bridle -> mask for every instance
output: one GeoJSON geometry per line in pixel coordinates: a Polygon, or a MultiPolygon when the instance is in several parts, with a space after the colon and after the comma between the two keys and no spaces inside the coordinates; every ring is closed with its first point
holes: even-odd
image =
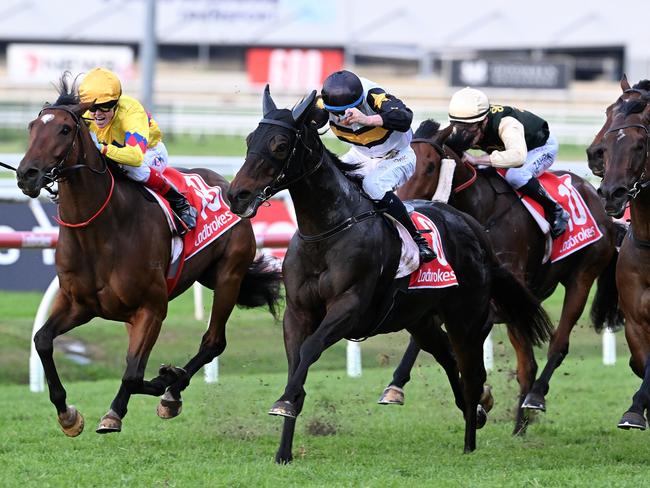
{"type": "Polygon", "coordinates": [[[58,194],[50,188],[55,182],[64,181],[65,174],[74,171],[85,168],[96,174],[102,175],[108,173],[111,178],[111,186],[107,197],[105,201],[94,215],[85,221],[78,223],[68,223],[62,220],[59,211],[57,207],[57,214],[54,218],[56,222],[65,227],[76,228],[86,227],[102,213],[108,204],[112,196],[115,183],[114,177],[108,166],[106,159],[102,155],[102,160],[104,164],[103,169],[97,170],[85,164],[78,163],[71,166],[64,166],[76,144],[80,135],[81,117],[67,107],[58,105],[60,106],[48,106],[44,108],[38,113],[39,118],[45,110],[61,110],[70,114],[75,122],[75,127],[72,139],[63,157],[48,171],[42,177],[50,182],[42,187],[55,196],[58,194]]]}
{"type": "MultiPolygon", "coordinates": [[[[286,122],[268,118],[264,118],[260,120],[259,124],[273,125],[285,128],[291,130],[295,135],[293,145],[290,153],[277,176],[264,188],[261,191],[255,198],[259,203],[256,205],[260,205],[268,200],[278,192],[288,187],[310,175],[319,169],[323,162],[325,152],[322,152],[318,162],[311,168],[292,179],[285,181],[289,172],[291,162],[293,161],[300,143],[309,154],[313,154],[312,148],[308,147],[304,141],[304,126],[299,129],[286,122]]],[[[250,151],[251,154],[260,154],[256,151],[250,151]]]]}
{"type": "MultiPolygon", "coordinates": [[[[450,158],[450,155],[447,154],[448,147],[445,145],[441,145],[428,138],[413,138],[410,143],[425,143],[430,145],[439,155],[441,159],[450,158]]],[[[463,162],[472,174],[468,180],[452,189],[452,191],[456,194],[470,187],[477,179],[477,171],[475,167],[467,162],[463,162]]],[[[457,158],[452,156],[451,159],[455,159],[457,158]]]]}
{"type": "Polygon", "coordinates": [[[645,131],[644,145],[645,149],[645,157],[643,170],[632,186],[628,191],[628,196],[634,200],[641,191],[650,185],[650,180],[646,180],[646,167],[650,157],[648,139],[650,136],[650,131],[645,125],[638,123],[634,123],[611,128],[605,132],[605,136],[610,133],[631,128],[639,128],[645,131]]]}

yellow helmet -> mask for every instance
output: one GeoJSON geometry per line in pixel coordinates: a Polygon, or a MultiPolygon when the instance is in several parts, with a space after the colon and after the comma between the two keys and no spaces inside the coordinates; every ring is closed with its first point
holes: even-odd
{"type": "Polygon", "coordinates": [[[122,93],[121,83],[118,77],[111,71],[101,67],[97,67],[89,71],[83,80],[79,87],[79,96],[82,103],[94,102],[96,104],[102,104],[108,102],[115,101],[119,99],[122,93]]]}
{"type": "Polygon", "coordinates": [[[456,92],[452,97],[449,104],[449,111],[448,113],[450,122],[459,122],[472,123],[482,121],[486,116],[490,109],[488,97],[482,91],[467,87],[456,92]]]}

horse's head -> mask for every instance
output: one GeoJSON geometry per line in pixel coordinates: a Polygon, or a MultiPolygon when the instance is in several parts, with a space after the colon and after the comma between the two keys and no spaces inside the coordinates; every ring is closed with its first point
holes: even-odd
{"type": "Polygon", "coordinates": [[[603,164],[603,179],[598,193],[605,201],[605,207],[608,214],[617,217],[622,216],[628,201],[634,198],[641,189],[648,185],[648,161],[649,153],[648,143],[650,119],[650,95],[645,91],[632,88],[625,91],[611,108],[611,127],[604,132],[601,143],[603,164]]]}
{"type": "MultiPolygon", "coordinates": [[[[612,104],[606,108],[606,120],[602,127],[596,135],[590,146],[586,150],[588,161],[588,166],[594,175],[602,178],[604,174],[604,148],[603,139],[605,134],[612,126],[612,117],[615,104],[612,104]]],[[[620,81],[620,85],[623,93],[631,89],[625,73],[620,81]]]]}
{"type": "Polygon", "coordinates": [[[303,152],[311,153],[314,146],[312,139],[318,137],[316,129],[306,122],[315,103],[316,91],[314,91],[295,106],[292,110],[278,109],[272,99],[267,84],[263,97],[263,117],[258,126],[247,138],[247,154],[243,165],[232,182],[228,194],[232,212],[247,218],[255,215],[260,204],[282,189],[286,188],[294,182],[299,180],[309,170],[304,168],[303,152]]]}
{"type": "MultiPolygon", "coordinates": [[[[64,91],[55,105],[46,105],[35,119],[28,124],[29,135],[28,148],[17,169],[18,186],[25,194],[33,198],[39,195],[41,189],[55,181],[60,172],[65,165],[78,159],[80,131],[85,130],[81,116],[87,109],[90,104],[79,104],[75,95],[70,91],[64,91]]],[[[62,87],[67,82],[62,77],[62,87]]]]}
{"type": "Polygon", "coordinates": [[[398,195],[404,199],[425,198],[429,199],[433,196],[438,186],[442,159],[448,157],[446,153],[447,148],[442,148],[453,129],[450,125],[440,131],[440,124],[432,118],[422,122],[415,132],[412,142],[412,146],[416,156],[416,168],[412,177],[398,189],[398,195]]]}

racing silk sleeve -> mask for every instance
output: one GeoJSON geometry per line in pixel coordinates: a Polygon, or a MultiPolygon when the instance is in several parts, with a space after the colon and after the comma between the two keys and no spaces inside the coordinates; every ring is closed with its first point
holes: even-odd
{"type": "Polygon", "coordinates": [[[137,167],[142,165],[147,148],[150,135],[148,115],[140,103],[130,103],[125,106],[115,115],[116,119],[112,124],[120,127],[119,133],[124,135],[124,141],[115,141],[107,146],[106,156],[118,163],[137,167]]]}
{"type": "Polygon", "coordinates": [[[526,159],[528,153],[525,138],[524,126],[521,122],[512,117],[504,117],[500,122],[498,130],[499,136],[503,142],[505,149],[501,151],[496,150],[490,153],[490,164],[495,167],[508,168],[522,166],[526,159]]]}
{"type": "Polygon", "coordinates": [[[385,92],[382,88],[377,87],[369,90],[366,100],[368,105],[378,114],[382,117],[382,127],[400,132],[406,132],[410,129],[413,117],[412,111],[399,99],[385,92]]]}

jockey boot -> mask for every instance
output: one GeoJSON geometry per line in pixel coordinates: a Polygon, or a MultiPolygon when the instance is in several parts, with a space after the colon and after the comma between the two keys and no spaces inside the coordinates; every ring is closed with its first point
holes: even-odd
{"type": "Polygon", "coordinates": [[[411,219],[406,208],[403,203],[394,193],[389,191],[384,196],[379,202],[381,208],[385,209],[385,212],[404,226],[418,246],[420,259],[420,264],[432,261],[437,257],[434,251],[429,247],[428,243],[421,233],[417,229],[411,219]]]}
{"type": "Polygon", "coordinates": [[[192,207],[186,197],[176,189],[174,185],[158,170],[154,168],[150,168],[150,174],[147,180],[143,182],[145,186],[155,191],[167,200],[179,223],[178,230],[179,235],[183,235],[190,229],[196,226],[197,213],[196,209],[192,207]]]}
{"type": "Polygon", "coordinates": [[[546,220],[549,222],[551,230],[550,231],[552,239],[555,239],[565,232],[569,219],[569,215],[547,192],[541,185],[537,178],[533,177],[524,185],[516,190],[533,199],[541,205],[544,211],[546,220]]]}

